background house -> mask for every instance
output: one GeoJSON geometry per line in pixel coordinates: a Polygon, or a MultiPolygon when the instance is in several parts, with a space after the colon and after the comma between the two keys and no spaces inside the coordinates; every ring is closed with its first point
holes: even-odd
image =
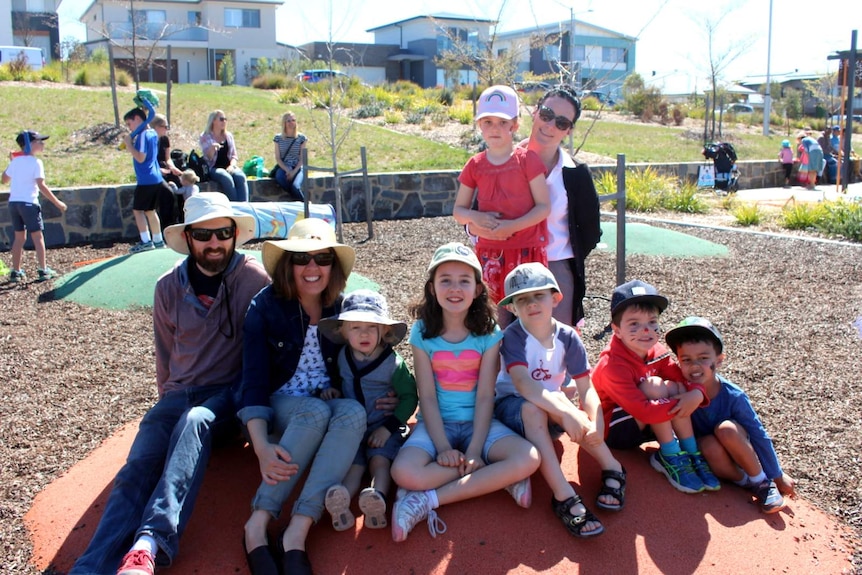
{"type": "Polygon", "coordinates": [[[130,3],[119,3],[109,0],[93,0],[80,18],[86,26],[87,39],[85,45],[89,51],[101,46],[106,47],[109,40],[115,44],[114,55],[117,65],[129,70],[133,68],[131,59],[132,33],[135,32],[135,50],[139,62],[152,52],[152,65],[143,72],[142,79],[159,82],[166,81],[166,46],[171,45],[171,66],[172,80],[185,83],[217,80],[219,64],[226,55],[230,54],[235,66],[235,82],[246,85],[259,58],[270,59],[292,57],[292,50],[276,43],[275,12],[285,0],[245,0],[241,2],[186,0],[135,1],[135,22],[129,9],[130,3]]]}
{"type": "Polygon", "coordinates": [[[566,78],[568,82],[584,90],[604,92],[613,99],[619,99],[624,78],[635,70],[636,48],[637,39],[617,32],[575,20],[570,20],[498,34],[494,47],[497,54],[510,53],[516,58],[518,74],[528,72],[538,75],[559,74],[561,69],[573,71],[575,78],[566,78]]]}
{"type": "MultiPolygon", "coordinates": [[[[444,70],[436,65],[434,58],[453,47],[453,37],[460,44],[478,55],[489,40],[489,30],[494,21],[447,13],[417,16],[366,30],[374,34],[374,45],[393,45],[398,47],[398,51],[388,56],[388,61],[398,63],[398,75],[387,76],[386,81],[409,80],[423,87],[443,86],[447,83],[444,70]]],[[[449,83],[471,84],[477,81],[476,72],[464,68],[456,78],[449,83]]]]}
{"type": "Polygon", "coordinates": [[[0,14],[10,14],[9,18],[0,18],[0,45],[11,46],[27,46],[41,48],[46,62],[53,60],[56,56],[56,49],[60,42],[57,10],[60,0],[0,0],[0,14]]]}

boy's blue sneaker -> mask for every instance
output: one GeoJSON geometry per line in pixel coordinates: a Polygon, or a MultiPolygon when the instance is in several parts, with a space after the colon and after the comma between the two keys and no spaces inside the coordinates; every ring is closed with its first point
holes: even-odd
{"type": "Polygon", "coordinates": [[[22,270],[16,270],[12,269],[9,276],[9,281],[16,283],[20,281],[26,281],[26,273],[22,270]]]}
{"type": "Polygon", "coordinates": [[[689,454],[692,466],[695,472],[702,482],[706,490],[711,491],[715,491],[720,490],[721,486],[719,479],[715,476],[701,452],[697,451],[689,454]]]}
{"type": "Polygon", "coordinates": [[[151,240],[147,242],[140,242],[136,244],[129,249],[129,253],[134,254],[153,250],[156,248],[151,240]]]}
{"type": "Polygon", "coordinates": [[[685,452],[667,456],[663,455],[660,451],[655,451],[650,459],[650,464],[657,471],[665,475],[668,480],[674,488],[685,493],[697,493],[702,492],[705,488],[704,484],[692,467],[689,455],[685,452]]]}
{"type": "Polygon", "coordinates": [[[156,242],[154,240],[153,245],[155,249],[161,249],[166,247],[166,245],[164,241],[160,241],[156,242]]]}
{"type": "Polygon", "coordinates": [[[757,502],[763,512],[769,514],[780,511],[784,506],[784,499],[777,487],[774,481],[767,479],[758,485],[751,488],[757,502]]]}

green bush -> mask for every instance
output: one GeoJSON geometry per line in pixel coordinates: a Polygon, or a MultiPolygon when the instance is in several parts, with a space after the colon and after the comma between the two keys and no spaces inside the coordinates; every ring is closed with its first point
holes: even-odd
{"type": "Polygon", "coordinates": [[[603,105],[596,97],[592,96],[588,96],[581,100],[581,109],[587,111],[598,111],[602,109],[603,105]]]}
{"type": "Polygon", "coordinates": [[[404,119],[403,114],[398,111],[394,111],[386,110],[383,115],[385,124],[396,124],[401,123],[404,119]]]}
{"type": "Polygon", "coordinates": [[[355,110],[352,115],[355,118],[360,119],[378,117],[382,115],[384,111],[384,106],[379,102],[374,102],[362,105],[355,110]]]}
{"type": "Polygon", "coordinates": [[[251,86],[257,89],[272,90],[278,90],[286,88],[292,81],[286,75],[268,72],[260,74],[253,79],[251,83],[251,86]]]}
{"type": "Polygon", "coordinates": [[[790,207],[786,207],[781,211],[780,224],[783,228],[791,230],[803,230],[815,228],[826,214],[821,204],[798,203],[790,207]]]}
{"type": "Polygon", "coordinates": [[[473,121],[473,116],[472,109],[462,107],[458,108],[453,107],[448,110],[448,117],[454,120],[457,120],[460,124],[465,125],[470,125],[473,121]]]}
{"type": "Polygon", "coordinates": [[[763,214],[756,204],[744,204],[736,207],[732,211],[737,223],[743,226],[747,226],[758,225],[763,218],[763,214]]]}
{"type": "Polygon", "coordinates": [[[838,236],[855,241],[862,241],[862,201],[851,202],[843,201],[831,202],[822,205],[826,213],[817,227],[822,231],[830,235],[838,236]]]}
{"type": "Polygon", "coordinates": [[[684,184],[674,188],[664,194],[661,201],[661,206],[668,210],[683,213],[707,213],[709,210],[709,206],[703,198],[699,196],[697,186],[691,182],[687,182],[684,184]]]}
{"type": "Polygon", "coordinates": [[[278,93],[277,101],[282,104],[295,104],[302,101],[303,92],[301,86],[294,84],[282,90],[278,93]]]}

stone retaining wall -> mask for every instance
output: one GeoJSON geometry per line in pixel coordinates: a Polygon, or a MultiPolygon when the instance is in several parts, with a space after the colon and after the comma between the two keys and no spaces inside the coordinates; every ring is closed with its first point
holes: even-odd
{"type": "MultiPolygon", "coordinates": [[[[63,215],[50,202],[42,201],[46,245],[51,246],[136,239],[138,235],[132,212],[133,184],[109,187],[87,188],[57,188],[52,190],[69,208],[63,215]]],[[[450,215],[457,191],[459,170],[417,173],[390,173],[368,174],[372,194],[375,220],[400,219],[450,215]]],[[[783,184],[783,169],[777,161],[739,161],[742,188],[776,187],[783,184]]],[[[344,222],[360,222],[366,220],[364,187],[361,174],[341,178],[345,201],[344,222]]],[[[628,164],[628,169],[641,170],[650,167],[662,174],[696,182],[700,161],[671,164],[628,164]]],[[[249,180],[250,201],[289,201],[289,197],[271,179],[249,180]]],[[[334,177],[308,178],[309,199],[316,203],[335,203],[334,177]]],[[[13,234],[7,207],[8,192],[0,192],[0,252],[10,249],[13,234]]],[[[597,178],[603,171],[615,171],[616,165],[597,165],[590,167],[597,178]]],[[[217,184],[207,182],[201,185],[201,191],[218,191],[217,184]]]]}

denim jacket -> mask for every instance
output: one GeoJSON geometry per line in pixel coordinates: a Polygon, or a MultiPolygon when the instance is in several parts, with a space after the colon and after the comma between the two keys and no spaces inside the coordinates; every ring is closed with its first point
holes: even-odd
{"type": "MultiPolygon", "coordinates": [[[[292,377],[298,365],[304,342],[306,329],[311,321],[297,300],[288,300],[277,296],[272,286],[268,286],[255,296],[248,309],[243,327],[244,335],[242,388],[238,415],[244,425],[251,419],[260,418],[272,421],[273,413],[269,400],[270,395],[292,377]]],[[[337,358],[342,345],[336,344],[318,334],[325,365],[332,386],[341,389],[337,358]]],[[[323,308],[322,317],[331,317],[340,313],[342,299],[340,296],[333,306],[323,308]]]]}

